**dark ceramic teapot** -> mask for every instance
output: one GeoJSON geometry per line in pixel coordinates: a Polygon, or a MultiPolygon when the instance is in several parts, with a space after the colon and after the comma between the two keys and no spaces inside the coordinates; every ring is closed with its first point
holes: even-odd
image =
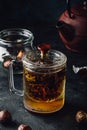
{"type": "Polygon", "coordinates": [[[62,41],[69,50],[76,52],[83,53],[87,52],[87,0],[85,0],[81,3],[75,6],[71,7],[71,1],[69,0],[67,2],[67,8],[62,14],[59,19],[57,23],[57,29],[60,37],[62,41]]]}

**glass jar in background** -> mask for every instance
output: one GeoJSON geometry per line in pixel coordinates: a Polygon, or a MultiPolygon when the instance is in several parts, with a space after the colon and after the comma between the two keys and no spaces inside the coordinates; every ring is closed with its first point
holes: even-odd
{"type": "Polygon", "coordinates": [[[20,73],[22,70],[22,65],[21,61],[22,57],[25,52],[29,51],[30,47],[31,48],[34,38],[33,33],[30,31],[26,29],[18,28],[10,28],[12,29],[7,29],[0,31],[0,61],[2,64],[4,68],[9,68],[9,65],[12,59],[13,60],[15,61],[13,67],[14,65],[14,73],[20,73]]]}

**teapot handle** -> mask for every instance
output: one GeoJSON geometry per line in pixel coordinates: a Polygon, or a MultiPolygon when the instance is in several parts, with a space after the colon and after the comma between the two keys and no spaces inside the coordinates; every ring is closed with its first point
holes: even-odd
{"type": "Polygon", "coordinates": [[[67,9],[69,17],[72,18],[71,15],[71,0],[67,0],[67,9]]]}

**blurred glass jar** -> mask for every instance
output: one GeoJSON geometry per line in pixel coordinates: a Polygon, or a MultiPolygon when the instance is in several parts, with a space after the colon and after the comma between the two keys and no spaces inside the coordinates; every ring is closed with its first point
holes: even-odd
{"type": "Polygon", "coordinates": [[[10,28],[12,29],[7,29],[0,31],[0,61],[2,64],[4,68],[8,68],[11,60],[14,60],[15,62],[14,68],[16,72],[17,71],[19,70],[23,67],[21,65],[21,61],[23,54],[31,48],[34,38],[34,37],[32,32],[26,29],[18,28],[10,28]]]}

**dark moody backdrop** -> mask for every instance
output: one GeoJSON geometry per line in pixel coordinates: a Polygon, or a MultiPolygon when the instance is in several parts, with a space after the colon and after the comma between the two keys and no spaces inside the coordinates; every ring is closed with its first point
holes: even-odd
{"type": "MultiPolygon", "coordinates": [[[[57,20],[62,12],[66,9],[66,1],[68,0],[0,0],[0,29],[13,27],[27,27],[34,24],[40,24],[42,23],[53,24],[55,25],[57,21],[57,20]]],[[[84,0],[71,0],[71,3],[75,3],[76,1],[79,2],[77,1],[82,1],[84,0]]]]}

